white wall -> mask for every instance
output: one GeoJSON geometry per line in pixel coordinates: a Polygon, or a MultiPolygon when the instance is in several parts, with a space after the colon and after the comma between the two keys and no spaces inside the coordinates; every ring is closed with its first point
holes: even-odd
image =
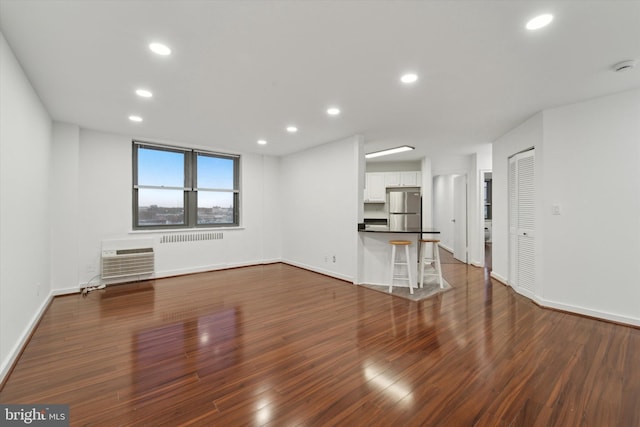
{"type": "Polygon", "coordinates": [[[498,140],[493,148],[493,274],[505,282],[508,278],[508,231],[507,160],[510,155],[532,146],[536,148],[536,283],[533,298],[541,305],[640,326],[640,261],[640,112],[640,90],[634,90],[547,110],[536,115],[498,140]],[[551,205],[560,205],[561,215],[551,215],[551,205]]]}
{"type": "Polygon", "coordinates": [[[427,229],[434,228],[433,187],[433,180],[431,159],[425,156],[421,161],[421,181],[422,199],[422,225],[423,229],[427,229]]]}
{"type": "Polygon", "coordinates": [[[33,89],[2,34],[0,34],[0,260],[0,382],[6,373],[48,301],[51,287],[50,276],[50,218],[51,213],[49,193],[52,125],[50,117],[33,89]]]}
{"type": "Polygon", "coordinates": [[[76,291],[79,281],[79,275],[78,264],[80,252],[79,247],[79,222],[80,216],[79,193],[80,182],[79,177],[79,143],[80,131],[78,126],[64,123],[54,122],[52,136],[52,175],[50,192],[51,196],[51,239],[52,245],[51,258],[51,266],[52,288],[59,294],[61,290],[70,288],[76,291]]]}
{"type": "Polygon", "coordinates": [[[366,172],[385,172],[408,171],[421,171],[421,161],[366,161],[366,172]]]}
{"type": "MultiPolygon", "coordinates": [[[[80,133],[79,178],[79,249],[78,274],[81,282],[75,285],[76,289],[99,273],[100,266],[101,244],[102,240],[129,240],[133,239],[152,240],[156,256],[156,277],[160,277],[277,261],[281,259],[280,218],[278,212],[279,160],[266,156],[241,153],[241,227],[232,229],[216,229],[223,232],[224,239],[160,244],[161,236],[174,233],[193,233],[201,230],[139,232],[132,231],[132,137],[82,129],[80,133]]],[[[73,242],[67,242],[64,249],[72,249],[73,242]]]]}
{"type": "Polygon", "coordinates": [[[462,156],[456,155],[458,156],[432,156],[431,158],[432,176],[456,174],[462,175],[470,173],[472,168],[471,159],[471,155],[466,155],[462,156]]]}
{"type": "Polygon", "coordinates": [[[544,111],[544,174],[541,225],[545,232],[543,259],[544,270],[539,296],[546,304],[621,321],[633,319],[640,325],[640,89],[544,111]],[[561,216],[551,215],[551,207],[554,203],[561,206],[561,216]]]}
{"type": "Polygon", "coordinates": [[[359,135],[344,140],[328,143],[281,158],[281,195],[283,227],[282,232],[283,258],[285,262],[353,282],[357,279],[358,239],[357,224],[359,220],[359,204],[362,204],[363,194],[359,186],[363,153],[363,142],[359,135]],[[335,254],[336,262],[332,262],[335,254]]]}

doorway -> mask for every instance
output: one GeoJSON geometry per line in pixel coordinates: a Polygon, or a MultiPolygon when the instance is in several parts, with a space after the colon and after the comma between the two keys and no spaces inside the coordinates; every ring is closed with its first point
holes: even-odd
{"type": "Polygon", "coordinates": [[[483,244],[484,255],[482,259],[484,260],[484,268],[490,272],[492,269],[492,218],[493,214],[492,207],[492,195],[493,191],[492,178],[492,170],[484,170],[480,171],[481,187],[481,196],[480,198],[482,206],[483,217],[480,228],[481,232],[480,240],[483,244]]]}
{"type": "Polygon", "coordinates": [[[433,177],[433,207],[434,225],[440,232],[441,247],[450,253],[454,259],[464,263],[468,263],[467,246],[468,235],[467,226],[467,176],[464,174],[452,174],[448,175],[438,175],[433,177]]]}

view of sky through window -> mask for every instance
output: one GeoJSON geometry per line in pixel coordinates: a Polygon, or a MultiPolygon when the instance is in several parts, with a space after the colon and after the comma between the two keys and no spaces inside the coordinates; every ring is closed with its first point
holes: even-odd
{"type": "Polygon", "coordinates": [[[198,188],[217,189],[222,189],[233,190],[234,186],[234,180],[233,169],[234,161],[231,159],[215,157],[199,154],[197,162],[197,184],[198,188]]]}
{"type": "MultiPolygon", "coordinates": [[[[141,188],[138,192],[138,199],[139,207],[148,207],[153,206],[173,208],[184,208],[184,188],[192,185],[185,183],[185,152],[163,150],[144,147],[139,147],[138,152],[138,186],[147,186],[166,187],[166,189],[141,188]]],[[[210,191],[211,190],[234,190],[234,159],[229,159],[198,154],[197,167],[197,183],[193,183],[199,188],[198,203],[198,208],[211,208],[216,207],[233,208],[233,194],[228,192],[210,191]]]]}

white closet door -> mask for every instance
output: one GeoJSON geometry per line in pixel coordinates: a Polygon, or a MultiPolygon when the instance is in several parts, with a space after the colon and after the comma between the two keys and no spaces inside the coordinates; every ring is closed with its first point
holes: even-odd
{"type": "Polygon", "coordinates": [[[509,272],[511,285],[526,294],[533,294],[535,290],[535,151],[531,150],[512,157],[509,162],[509,194],[510,224],[509,228],[510,232],[510,261],[509,272]]]}
{"type": "Polygon", "coordinates": [[[518,210],[516,209],[517,205],[517,161],[516,156],[509,158],[508,174],[509,212],[509,269],[508,282],[513,288],[517,288],[517,281],[518,273],[517,269],[518,263],[516,262],[517,258],[517,216],[518,210]]]}

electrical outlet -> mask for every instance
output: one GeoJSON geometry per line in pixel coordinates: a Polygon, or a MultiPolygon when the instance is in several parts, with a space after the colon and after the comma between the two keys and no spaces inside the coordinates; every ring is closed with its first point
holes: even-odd
{"type": "Polygon", "coordinates": [[[333,263],[336,263],[336,257],[334,254],[332,258],[333,263]]]}

